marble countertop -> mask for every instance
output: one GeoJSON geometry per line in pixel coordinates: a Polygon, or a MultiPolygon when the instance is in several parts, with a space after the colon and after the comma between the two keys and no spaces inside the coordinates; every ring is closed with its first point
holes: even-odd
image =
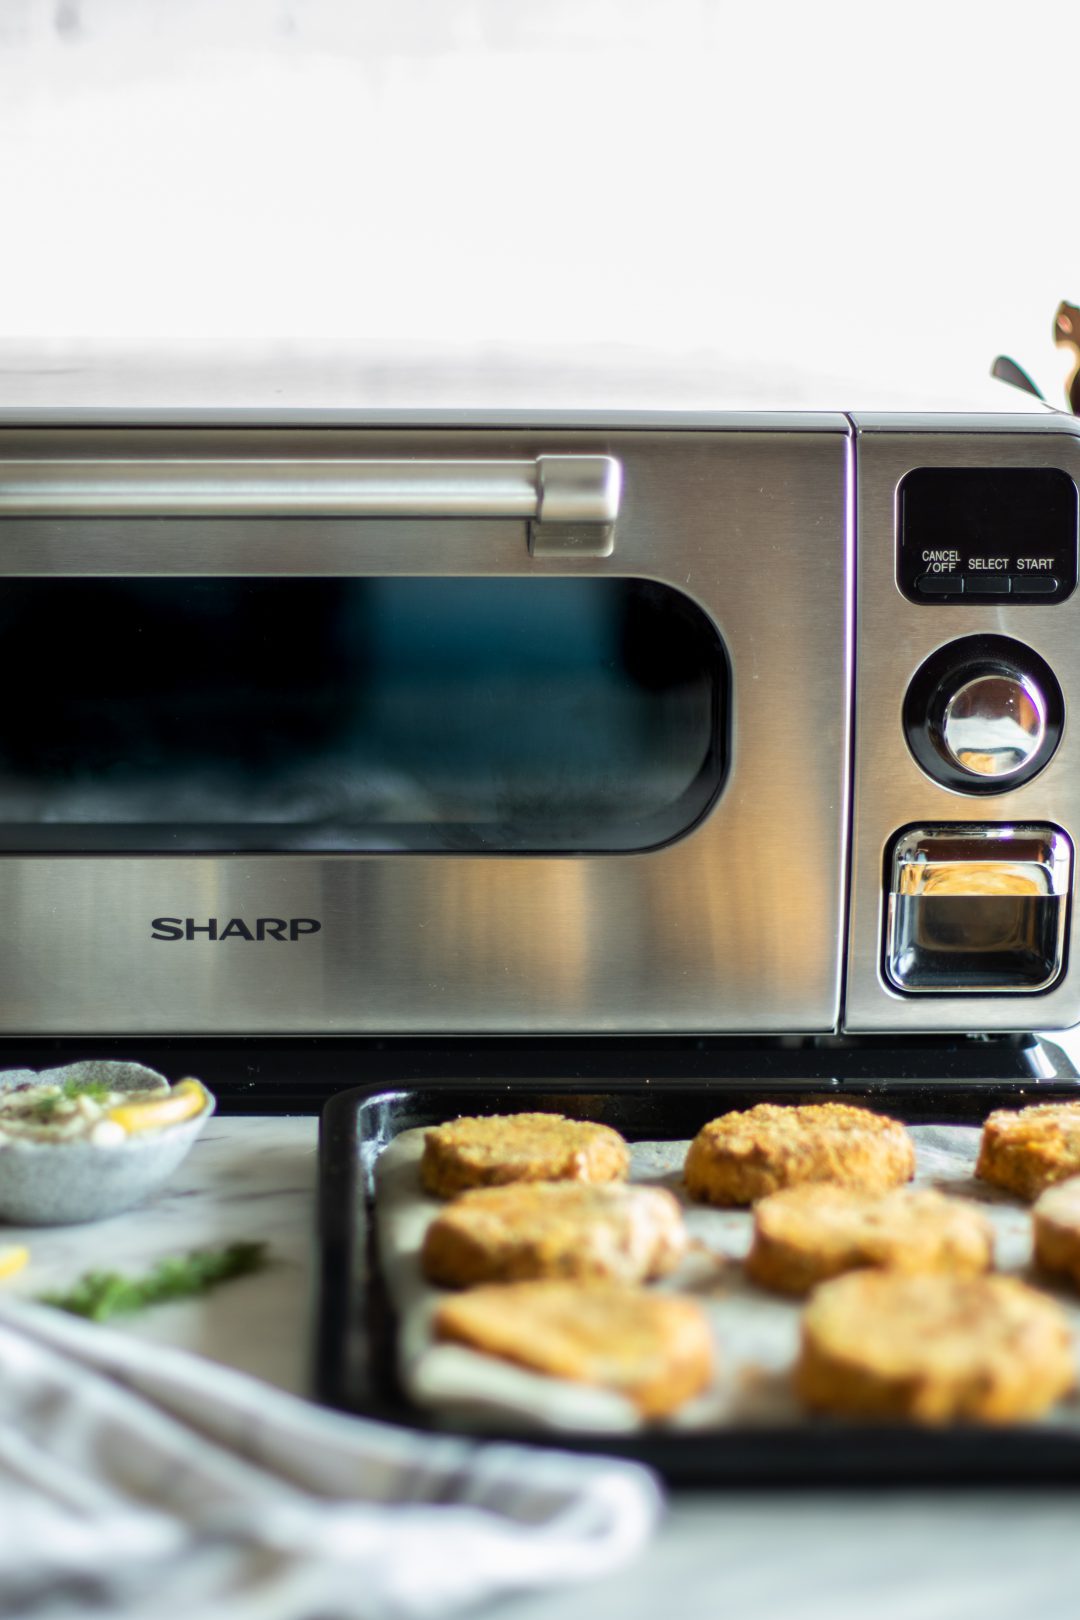
{"type": "MultiPolygon", "coordinates": [[[[680,1620],[711,1620],[715,1615],[762,1620],[905,1620],[1015,1620],[1020,1613],[1037,1613],[1043,1620],[1073,1620],[1080,1577],[1080,1490],[935,1491],[901,1490],[695,1492],[674,1498],[660,1534],[640,1561],[604,1584],[516,1600],[483,1611],[495,1620],[650,1620],[667,1611],[676,1592],[680,1620]]],[[[133,1271],[189,1247],[258,1238],[270,1243],[274,1265],[196,1302],[169,1304],[116,1325],[143,1338],[181,1345],[300,1394],[309,1390],[318,1122],[312,1117],[218,1117],[161,1194],[131,1213],[83,1227],[4,1231],[4,1240],[29,1244],[31,1265],[8,1287],[28,1295],[69,1283],[86,1270],[104,1267],[133,1271]]]]}
{"type": "Polygon", "coordinates": [[[26,1243],[30,1251],[30,1265],[8,1285],[12,1292],[32,1295],[69,1285],[89,1269],[111,1269],[133,1274],[149,1268],[157,1259],[193,1248],[252,1240],[267,1241],[274,1261],[266,1271],[233,1282],[201,1300],[172,1303],[110,1323],[142,1338],[178,1345],[253,1374],[293,1393],[308,1393],[312,1327],[318,1122],[316,1117],[217,1117],[213,1118],[184,1162],[157,1195],[131,1212],[83,1226],[2,1229],[2,1242],[26,1243]]]}

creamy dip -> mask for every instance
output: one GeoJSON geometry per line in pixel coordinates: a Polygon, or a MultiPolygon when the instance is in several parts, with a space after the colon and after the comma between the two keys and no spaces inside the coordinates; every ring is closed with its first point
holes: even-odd
{"type": "Polygon", "coordinates": [[[165,1129],[199,1114],[211,1099],[199,1082],[185,1079],[173,1088],[166,1085],[141,1090],[113,1089],[101,1081],[69,1080],[63,1084],[45,1083],[22,1085],[0,1095],[0,1146],[5,1139],[47,1142],[82,1140],[108,1148],[124,1141],[132,1134],[165,1129]]]}

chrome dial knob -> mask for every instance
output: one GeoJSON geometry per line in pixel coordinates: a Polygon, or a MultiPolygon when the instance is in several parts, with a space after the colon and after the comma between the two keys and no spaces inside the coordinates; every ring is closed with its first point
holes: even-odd
{"type": "Polygon", "coordinates": [[[1034,649],[1011,638],[993,634],[979,634],[946,643],[929,656],[913,675],[904,698],[902,721],[909,748],[923,771],[940,785],[963,794],[988,795],[1012,792],[1033,778],[1050,762],[1061,738],[1065,722],[1064,697],[1053,670],[1034,649]]]}
{"type": "Polygon", "coordinates": [[[1046,701],[1034,680],[1026,674],[993,671],[979,674],[966,681],[946,700],[941,722],[941,734],[947,753],[959,769],[978,777],[1009,777],[1024,769],[1040,752],[1046,733],[1046,701]]]}

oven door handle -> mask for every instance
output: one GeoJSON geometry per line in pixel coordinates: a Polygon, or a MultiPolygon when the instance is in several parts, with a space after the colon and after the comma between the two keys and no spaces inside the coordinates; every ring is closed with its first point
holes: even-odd
{"type": "Polygon", "coordinates": [[[536,555],[574,553],[597,556],[611,555],[622,490],[622,469],[619,460],[605,455],[542,454],[531,459],[441,460],[143,458],[0,460],[0,517],[36,518],[299,517],[338,518],[522,519],[527,523],[529,551],[536,555]]]}

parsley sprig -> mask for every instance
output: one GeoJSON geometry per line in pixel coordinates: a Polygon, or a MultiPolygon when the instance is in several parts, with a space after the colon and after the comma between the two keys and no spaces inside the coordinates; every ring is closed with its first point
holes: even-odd
{"type": "Polygon", "coordinates": [[[127,1277],[117,1272],[93,1271],[85,1274],[68,1291],[39,1295],[40,1302],[99,1323],[117,1315],[134,1313],[153,1305],[202,1295],[230,1280],[257,1272],[270,1263],[265,1242],[239,1242],[217,1249],[196,1249],[185,1255],[166,1258],[141,1277],[127,1277]]]}
{"type": "Polygon", "coordinates": [[[104,1103],[110,1095],[110,1087],[101,1081],[79,1081],[68,1079],[55,1092],[37,1099],[25,1111],[23,1116],[37,1123],[48,1123],[52,1121],[63,1103],[85,1096],[98,1103],[104,1103]]]}

